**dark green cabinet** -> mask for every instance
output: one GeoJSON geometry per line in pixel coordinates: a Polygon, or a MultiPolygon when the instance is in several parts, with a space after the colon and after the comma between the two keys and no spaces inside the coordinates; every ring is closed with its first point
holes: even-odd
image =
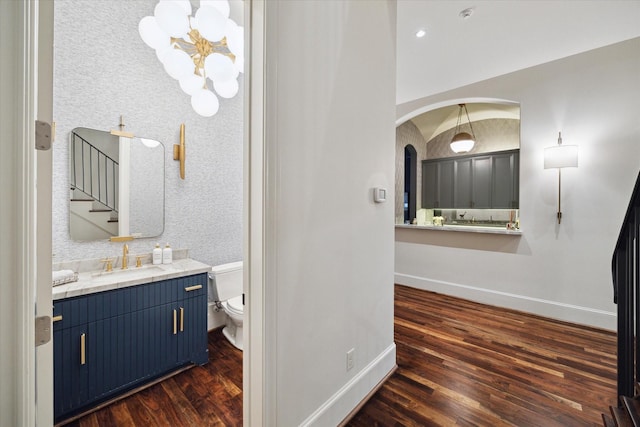
{"type": "Polygon", "coordinates": [[[499,207],[493,205],[491,197],[491,178],[492,156],[481,156],[472,158],[472,203],[471,207],[475,209],[494,208],[499,207]]]}
{"type": "Polygon", "coordinates": [[[482,209],[490,208],[499,209],[511,209],[518,208],[519,189],[519,150],[509,151],[470,156],[462,156],[454,158],[423,161],[423,208],[463,209],[467,208],[482,209]]]}
{"type": "Polygon", "coordinates": [[[492,200],[494,205],[506,208],[518,208],[519,192],[519,156],[515,153],[493,154],[492,175],[492,200]]]}
{"type": "Polygon", "coordinates": [[[455,164],[453,160],[428,163],[423,163],[423,206],[430,206],[433,208],[448,207],[452,205],[454,201],[455,164]]]}
{"type": "Polygon", "coordinates": [[[54,411],[56,423],[117,395],[187,364],[204,364],[208,361],[207,338],[207,275],[206,273],[54,301],[54,395],[54,411]]]}

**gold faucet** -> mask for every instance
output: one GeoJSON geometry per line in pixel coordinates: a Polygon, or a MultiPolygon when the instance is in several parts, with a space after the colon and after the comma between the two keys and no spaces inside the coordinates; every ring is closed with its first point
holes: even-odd
{"type": "Polygon", "coordinates": [[[122,267],[120,268],[124,270],[128,268],[127,263],[128,265],[128,253],[129,251],[128,244],[124,244],[123,249],[122,267]]]}

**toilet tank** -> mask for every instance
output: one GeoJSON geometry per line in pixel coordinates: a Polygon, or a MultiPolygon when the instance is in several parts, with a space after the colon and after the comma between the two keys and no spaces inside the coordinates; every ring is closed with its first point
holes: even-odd
{"type": "Polygon", "coordinates": [[[243,291],[243,262],[241,261],[211,267],[213,268],[210,276],[217,293],[219,301],[226,301],[234,297],[242,295],[243,291]]]}

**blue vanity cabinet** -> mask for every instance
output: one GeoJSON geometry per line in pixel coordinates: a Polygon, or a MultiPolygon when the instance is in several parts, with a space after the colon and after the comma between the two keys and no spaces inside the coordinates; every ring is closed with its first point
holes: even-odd
{"type": "Polygon", "coordinates": [[[177,313],[179,317],[178,322],[178,331],[177,335],[178,343],[178,360],[189,360],[197,364],[205,364],[208,360],[207,308],[207,283],[208,277],[205,273],[202,277],[194,276],[187,277],[179,286],[180,301],[177,313]]]}
{"type": "Polygon", "coordinates": [[[87,334],[87,307],[86,300],[80,300],[74,301],[64,300],[55,303],[53,312],[54,368],[54,410],[55,414],[68,412],[83,404],[87,399],[87,391],[88,367],[86,363],[86,352],[82,352],[86,348],[87,334]]]}
{"type": "Polygon", "coordinates": [[[188,364],[203,364],[208,361],[207,338],[207,274],[205,273],[54,301],[54,316],[62,316],[61,320],[54,322],[54,410],[56,422],[82,412],[101,402],[111,399],[120,393],[134,388],[188,364]]]}

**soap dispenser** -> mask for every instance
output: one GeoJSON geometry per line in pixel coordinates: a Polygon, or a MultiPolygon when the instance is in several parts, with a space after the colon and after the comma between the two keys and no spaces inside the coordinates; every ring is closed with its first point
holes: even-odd
{"type": "Polygon", "coordinates": [[[172,262],[172,250],[168,242],[165,247],[162,251],[162,263],[165,264],[171,264],[172,262]]]}
{"type": "Polygon", "coordinates": [[[162,264],[163,255],[163,251],[160,247],[159,243],[156,243],[155,247],[152,252],[152,264],[155,265],[162,264]]]}

